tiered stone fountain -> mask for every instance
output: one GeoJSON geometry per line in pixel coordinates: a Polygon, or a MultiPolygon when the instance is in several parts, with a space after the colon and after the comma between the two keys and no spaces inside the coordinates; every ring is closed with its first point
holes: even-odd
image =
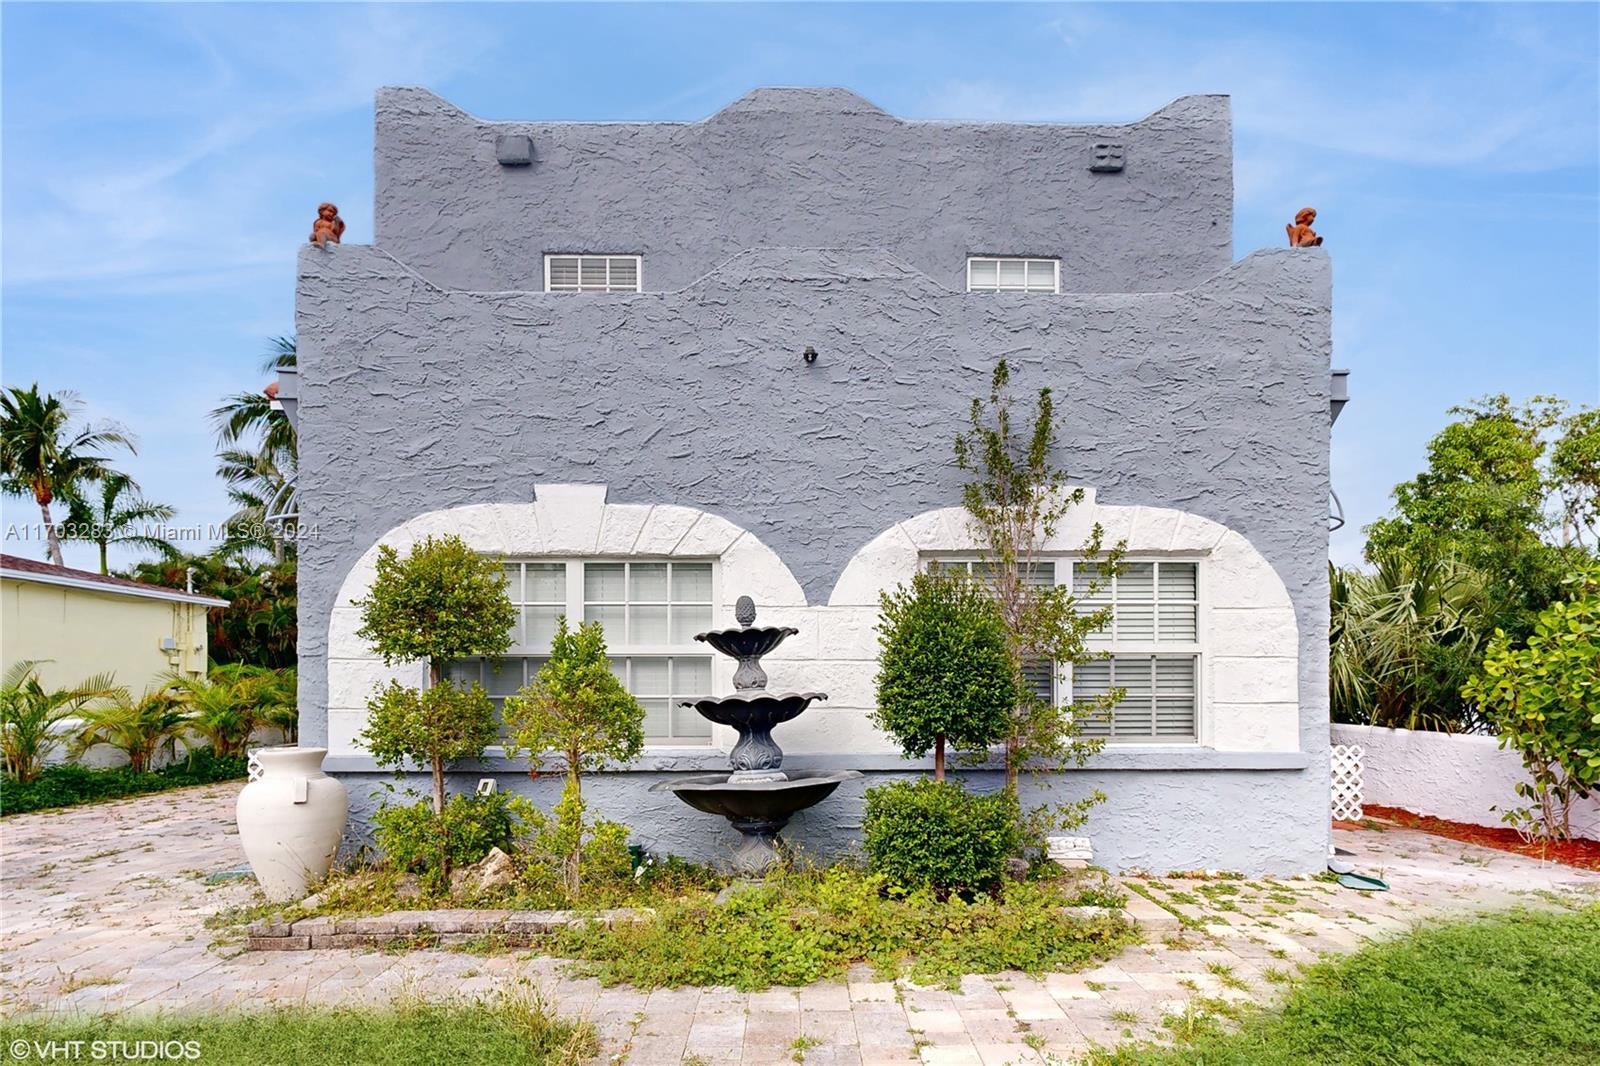
{"type": "Polygon", "coordinates": [[[756,608],[749,596],[741,596],[735,606],[736,627],[697,634],[695,639],[738,661],[732,695],[684,702],[710,721],[734,727],[739,737],[729,756],[733,773],[664,781],[652,787],[652,791],[669,791],[695,809],[724,817],[744,836],[732,859],[736,869],[749,875],[762,872],[778,861],[777,837],[795,813],[823,801],[843,781],[861,776],[859,771],[782,771],[783,753],[770,734],[774,726],[799,716],[814,701],[828,698],[819,692],[773,694],[766,691],[767,676],[759,660],[799,631],[792,627],[756,627],[756,608]]]}

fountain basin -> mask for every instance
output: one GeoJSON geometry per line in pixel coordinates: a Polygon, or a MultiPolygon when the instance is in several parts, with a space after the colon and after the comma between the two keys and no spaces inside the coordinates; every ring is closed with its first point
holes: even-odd
{"type": "Polygon", "coordinates": [[[760,874],[779,861],[775,838],[797,812],[822,802],[844,781],[862,777],[858,770],[832,771],[791,771],[770,780],[736,780],[727,775],[710,775],[663,781],[651,786],[651,792],[670,792],[695,809],[724,817],[742,834],[741,843],[734,853],[733,864],[740,873],[760,874]]]}

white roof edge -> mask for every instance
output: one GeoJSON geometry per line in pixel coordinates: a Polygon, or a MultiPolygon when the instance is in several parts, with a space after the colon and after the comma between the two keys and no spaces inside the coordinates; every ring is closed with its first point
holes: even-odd
{"type": "Polygon", "coordinates": [[[209,606],[227,607],[230,601],[176,590],[164,590],[151,587],[143,588],[111,584],[64,575],[39,573],[0,567],[0,577],[13,580],[24,581],[81,589],[87,591],[209,606]]]}

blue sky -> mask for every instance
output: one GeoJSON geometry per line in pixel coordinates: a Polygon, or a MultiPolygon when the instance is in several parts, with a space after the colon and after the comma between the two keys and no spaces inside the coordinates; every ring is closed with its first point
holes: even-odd
{"type": "MultiPolygon", "coordinates": [[[[1596,5],[648,6],[5,5],[0,11],[3,226],[0,343],[3,383],[77,389],[95,416],[120,420],[140,436],[140,454],[124,464],[152,496],[178,506],[181,523],[216,523],[228,514],[205,415],[226,393],[257,384],[266,338],[292,330],[294,256],[321,199],[335,199],[356,243],[371,239],[372,91],[382,84],[421,84],[488,119],[700,119],[758,84],[847,85],[891,112],[916,118],[1133,121],[1183,93],[1231,93],[1236,131],[1236,256],[1279,243],[1294,209],[1313,203],[1335,267],[1335,364],[1351,368],[1353,400],[1334,431],[1334,480],[1352,522],[1332,545],[1340,562],[1358,557],[1361,526],[1386,510],[1392,485],[1416,472],[1447,407],[1489,392],[1552,393],[1592,405],[1600,392],[1600,22],[1596,5]]],[[[33,506],[5,501],[6,522],[32,520],[33,506]]],[[[93,546],[73,545],[68,564],[92,566],[93,546]]],[[[4,550],[36,556],[36,546],[9,542],[4,550]]]]}

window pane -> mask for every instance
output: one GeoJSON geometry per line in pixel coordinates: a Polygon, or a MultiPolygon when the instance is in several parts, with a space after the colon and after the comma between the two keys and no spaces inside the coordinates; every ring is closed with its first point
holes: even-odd
{"type": "Polygon", "coordinates": [[[476,683],[481,683],[482,663],[478,660],[473,659],[447,662],[444,669],[444,679],[454,685],[461,688],[467,688],[476,683]]]}
{"type": "Polygon", "coordinates": [[[1148,602],[1125,602],[1120,598],[1115,610],[1115,637],[1118,642],[1129,642],[1148,643],[1154,641],[1155,606],[1148,602]]]}
{"type": "Polygon", "coordinates": [[[636,260],[626,257],[619,257],[610,259],[610,278],[609,285],[610,291],[615,292],[638,291],[638,272],[636,260]]]}
{"type": "Polygon", "coordinates": [[[1163,600],[1192,600],[1196,598],[1196,564],[1163,562],[1159,568],[1160,595],[1163,600]]]}
{"type": "Polygon", "coordinates": [[[1022,673],[1025,684],[1033,694],[1048,701],[1054,702],[1054,674],[1053,665],[1048,662],[1028,662],[1023,665],[1022,673]]]}
{"type": "Polygon", "coordinates": [[[526,602],[553,603],[565,604],[567,595],[566,586],[566,569],[564,563],[527,563],[526,568],[526,602]]]}
{"type": "Polygon", "coordinates": [[[614,646],[626,643],[625,613],[626,609],[623,605],[604,605],[586,604],[585,609],[585,620],[601,622],[608,645],[614,646]]]}
{"type": "Polygon", "coordinates": [[[483,666],[484,678],[483,685],[491,696],[502,697],[516,693],[523,685],[523,659],[509,657],[501,660],[498,666],[492,662],[484,661],[483,666]]]}
{"type": "Polygon", "coordinates": [[[1152,599],[1154,594],[1154,566],[1150,563],[1126,563],[1122,568],[1117,579],[1116,595],[1119,601],[1135,599],[1142,600],[1152,599]]]}
{"type": "Polygon", "coordinates": [[[629,566],[630,578],[630,599],[635,602],[643,601],[664,602],[668,599],[667,590],[667,563],[634,563],[629,566]]]}
{"type": "Polygon", "coordinates": [[[589,563],[584,566],[584,594],[586,602],[602,601],[616,603],[625,601],[625,565],[621,563],[589,563]]]}
{"type": "Polygon", "coordinates": [[[1073,569],[1073,595],[1089,604],[1099,605],[1109,602],[1111,597],[1111,582],[1104,576],[1101,564],[1090,562],[1076,563],[1073,569]]]}
{"type": "Polygon", "coordinates": [[[711,736],[711,722],[704,718],[693,708],[676,705],[672,708],[674,727],[674,739],[697,740],[705,740],[711,736]]]}
{"type": "Polygon", "coordinates": [[[672,659],[672,691],[674,695],[683,698],[695,698],[712,694],[710,659],[682,656],[672,659]]]}
{"type": "Polygon", "coordinates": [[[521,568],[520,564],[506,564],[503,569],[505,574],[507,595],[513,603],[523,602],[521,568]]]}
{"type": "Polygon", "coordinates": [[[710,603],[712,599],[712,568],[710,564],[695,564],[680,563],[672,565],[672,598],[675,603],[691,602],[698,603],[710,603]]]}
{"type": "Polygon", "coordinates": [[[711,630],[711,608],[707,606],[687,606],[675,605],[672,610],[672,631],[671,636],[673,645],[689,645],[693,643],[695,634],[711,630]]]}
{"type": "Polygon", "coordinates": [[[522,646],[529,649],[548,650],[556,632],[558,619],[564,612],[564,608],[559,606],[532,606],[523,608],[523,627],[522,646]]]}
{"type": "MultiPolygon", "coordinates": [[[[1111,688],[1111,665],[1109,660],[1097,660],[1073,668],[1073,701],[1084,701],[1105,695],[1111,688]]],[[[1110,736],[1110,719],[1104,716],[1097,716],[1082,723],[1084,736],[1110,736]]]]}
{"type": "Polygon", "coordinates": [[[549,261],[550,291],[573,291],[577,289],[579,281],[578,261],[576,257],[551,257],[549,261]]]}
{"type": "Polygon", "coordinates": [[[603,291],[607,284],[606,259],[599,257],[584,257],[581,261],[581,285],[584,290],[599,290],[603,291]]]}
{"type": "Polygon", "coordinates": [[[669,638],[668,625],[668,606],[664,605],[653,605],[635,606],[631,608],[632,629],[628,639],[630,644],[666,644],[669,638]]]}
{"type": "Polygon", "coordinates": [[[1163,642],[1173,642],[1192,643],[1197,640],[1196,606],[1192,605],[1174,605],[1163,602],[1160,609],[1159,630],[1158,639],[1163,642]]]}
{"type": "Polygon", "coordinates": [[[638,697],[665,696],[670,693],[669,680],[669,661],[665,658],[650,658],[632,657],[631,662],[631,671],[632,675],[630,691],[638,697]]]}
{"type": "Polygon", "coordinates": [[[1030,260],[1027,265],[1027,286],[1030,291],[1050,293],[1055,290],[1055,262],[1046,260],[1030,260]]]}
{"type": "Polygon", "coordinates": [[[970,260],[969,265],[969,288],[978,289],[992,289],[996,287],[998,282],[998,263],[993,260],[970,260]]]}
{"type": "Polygon", "coordinates": [[[645,717],[643,727],[646,736],[656,738],[668,738],[670,725],[669,701],[665,698],[643,699],[639,701],[645,709],[645,717]]]}
{"type": "Polygon", "coordinates": [[[1025,262],[1019,260],[1002,260],[999,264],[999,287],[1003,290],[1023,290],[1026,286],[1025,262]]]}

